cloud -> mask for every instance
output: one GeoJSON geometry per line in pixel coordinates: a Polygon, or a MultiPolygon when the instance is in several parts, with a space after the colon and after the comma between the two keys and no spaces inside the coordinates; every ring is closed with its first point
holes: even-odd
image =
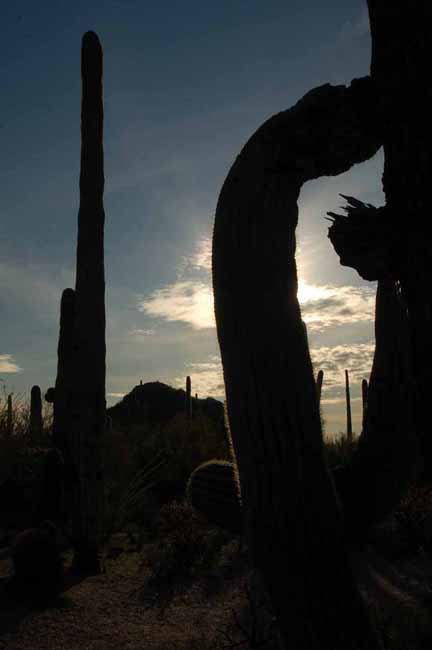
{"type": "Polygon", "coordinates": [[[0,372],[5,373],[16,373],[21,372],[22,368],[19,367],[15,362],[12,355],[8,354],[0,354],[0,372]]]}
{"type": "Polygon", "coordinates": [[[328,328],[354,323],[373,321],[375,308],[375,288],[346,286],[324,285],[303,285],[299,281],[299,301],[301,305],[302,317],[310,331],[321,332],[328,328]],[[305,289],[302,296],[302,285],[305,289]]]}
{"type": "Polygon", "coordinates": [[[195,244],[193,252],[189,255],[181,256],[179,264],[177,266],[177,282],[185,278],[185,276],[191,276],[210,279],[211,266],[212,262],[212,238],[203,235],[195,244]]]}
{"type": "Polygon", "coordinates": [[[334,399],[340,396],[344,395],[345,385],[345,377],[344,370],[348,370],[351,384],[355,384],[357,390],[363,378],[369,378],[372,365],[373,357],[375,346],[374,341],[364,343],[355,343],[339,345],[331,347],[324,346],[311,349],[311,355],[314,367],[315,375],[321,368],[324,372],[324,376],[323,391],[328,392],[328,399],[334,399]]]}
{"type": "Polygon", "coordinates": [[[213,293],[209,284],[201,281],[188,280],[176,282],[154,292],[147,298],[139,297],[138,302],[138,309],[149,316],[161,318],[171,322],[177,321],[186,323],[196,329],[215,328],[213,293]]]}
{"type": "Polygon", "coordinates": [[[124,397],[126,393],[114,392],[111,392],[107,393],[107,396],[117,398],[122,398],[124,397]]]}
{"type": "MultiPolygon", "coordinates": [[[[299,282],[299,290],[298,295],[301,306],[303,319],[306,323],[309,331],[321,332],[329,328],[354,323],[373,321],[375,300],[375,290],[368,287],[336,286],[332,285],[315,285],[299,282]]],[[[184,322],[196,329],[215,328],[213,292],[210,283],[200,280],[180,280],[153,292],[146,298],[138,297],[138,309],[149,316],[160,318],[172,322],[184,322]]],[[[134,330],[135,334],[140,331],[134,330]]]]}
{"type": "MultiPolygon", "coordinates": [[[[220,399],[224,399],[225,391],[221,361],[220,357],[216,355],[212,355],[205,362],[195,362],[186,364],[186,374],[191,377],[192,393],[197,393],[200,398],[208,397],[208,396],[220,399]]],[[[185,377],[176,377],[174,381],[176,386],[184,389],[185,377]]]]}
{"type": "Polygon", "coordinates": [[[155,335],[156,331],[155,329],[133,329],[128,332],[129,336],[140,337],[144,337],[151,336],[155,335]]]}

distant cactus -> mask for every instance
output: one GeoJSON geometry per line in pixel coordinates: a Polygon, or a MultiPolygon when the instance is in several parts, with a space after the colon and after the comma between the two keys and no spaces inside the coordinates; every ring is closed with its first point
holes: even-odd
{"type": "Polygon", "coordinates": [[[30,413],[30,417],[29,421],[28,434],[30,441],[39,441],[43,431],[42,408],[42,404],[41,391],[39,386],[36,385],[31,388],[30,413]]]}
{"type": "Polygon", "coordinates": [[[192,506],[210,521],[232,532],[238,533],[242,531],[243,521],[240,496],[238,492],[236,476],[237,470],[232,462],[220,460],[212,460],[199,465],[191,474],[187,484],[186,495],[192,506]]]}
{"type": "Polygon", "coordinates": [[[191,388],[191,381],[190,376],[186,376],[186,388],[185,407],[185,411],[187,419],[192,417],[192,409],[191,388]]]}
{"type": "Polygon", "coordinates": [[[366,418],[367,414],[368,392],[368,383],[366,379],[363,379],[362,382],[362,431],[365,430],[366,418]]]}
{"type": "Polygon", "coordinates": [[[75,310],[75,293],[73,289],[67,287],[62,294],[60,309],[60,327],[57,354],[58,352],[57,374],[55,388],[51,388],[46,392],[53,401],[53,427],[52,442],[54,447],[60,450],[64,463],[64,481],[62,486],[64,497],[65,524],[70,528],[72,515],[74,511],[73,500],[74,483],[77,477],[76,461],[73,456],[72,441],[71,402],[71,392],[74,379],[73,370],[74,351],[73,346],[73,337],[75,310]]]}
{"type": "Polygon", "coordinates": [[[318,375],[317,373],[316,386],[318,403],[320,406],[321,399],[322,387],[324,374],[323,370],[319,370],[318,375]]]}
{"type": "Polygon", "coordinates": [[[353,438],[352,425],[351,411],[350,396],[350,392],[349,377],[348,370],[345,370],[345,376],[346,398],[347,424],[347,440],[351,443],[353,438]]]}

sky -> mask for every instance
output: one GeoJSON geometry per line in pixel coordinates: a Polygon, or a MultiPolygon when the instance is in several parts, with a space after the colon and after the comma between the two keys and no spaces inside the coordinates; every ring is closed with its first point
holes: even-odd
{"type": "MultiPolygon", "coordinates": [[[[216,202],[223,182],[237,154],[254,131],[273,114],[291,107],[309,90],[324,83],[343,84],[369,73],[370,39],[365,0],[347,0],[330,3],[314,1],[244,0],[147,2],[126,0],[18,2],[3,7],[0,46],[2,101],[0,105],[0,213],[3,233],[0,242],[0,378],[9,392],[25,397],[35,383],[44,390],[55,383],[60,299],[63,288],[74,286],[80,149],[80,49],[83,32],[96,30],[104,49],[105,246],[107,326],[107,403],[111,406],[138,383],[157,380],[184,388],[186,375],[191,375],[193,393],[224,399],[224,390],[213,312],[211,277],[211,238],[216,202]]],[[[324,370],[322,405],[327,435],[346,430],[344,370],[350,371],[354,431],[361,431],[361,379],[369,377],[374,347],[373,319],[376,283],[364,282],[353,270],[342,267],[327,237],[326,212],[341,206],[340,192],[380,206],[385,202],[381,189],[382,150],[372,159],[340,176],[308,182],[302,189],[299,205],[298,250],[299,298],[308,333],[315,371],[324,370]]]]}

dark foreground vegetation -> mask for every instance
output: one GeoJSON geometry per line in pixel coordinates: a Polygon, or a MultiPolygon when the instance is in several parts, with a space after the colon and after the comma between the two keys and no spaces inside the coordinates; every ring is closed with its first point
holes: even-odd
{"type": "MultiPolygon", "coordinates": [[[[16,571],[20,559],[6,554],[22,532],[40,522],[40,509],[45,498],[44,485],[45,459],[52,442],[50,411],[46,409],[38,441],[29,439],[29,413],[21,399],[13,413],[14,429],[11,438],[6,433],[7,412],[0,411],[0,505],[2,510],[0,576],[0,636],[10,648],[44,648],[42,622],[67,641],[72,626],[68,611],[92,606],[95,598],[116,609],[116,615],[133,637],[138,634],[133,613],[139,610],[142,624],[158,645],[141,644],[136,638],[130,648],[150,647],[195,648],[205,650],[278,648],[278,634],[272,610],[250,570],[247,545],[241,530],[234,532],[223,526],[218,525],[192,506],[185,491],[191,474],[198,465],[211,459],[231,460],[226,434],[218,421],[196,411],[191,418],[181,411],[169,419],[132,421],[125,429],[109,424],[105,436],[105,511],[103,558],[106,573],[94,578],[90,588],[72,570],[73,548],[69,539],[70,523],[65,516],[55,535],[55,547],[45,544],[40,552],[35,544],[24,560],[26,576],[23,583],[16,571]],[[197,623],[190,629],[194,611],[199,611],[206,630],[197,623]],[[174,628],[169,625],[170,619],[177,620],[174,628]]],[[[432,639],[432,628],[428,613],[432,600],[432,493],[431,489],[412,486],[394,512],[357,543],[368,562],[353,553],[352,561],[385,648],[392,650],[427,648],[432,639]]],[[[342,435],[324,447],[330,469],[348,467],[357,441],[342,435]]],[[[83,647],[111,647],[97,632],[92,635],[76,612],[74,632],[83,647]]],[[[93,631],[108,625],[101,607],[94,615],[100,622],[93,621],[93,631]]]]}

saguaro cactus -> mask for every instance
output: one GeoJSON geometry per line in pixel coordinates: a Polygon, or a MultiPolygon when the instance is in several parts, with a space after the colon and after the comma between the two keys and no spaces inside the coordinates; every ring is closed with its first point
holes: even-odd
{"type": "Polygon", "coordinates": [[[30,415],[28,433],[30,441],[34,442],[39,440],[43,431],[42,408],[42,404],[41,391],[39,386],[36,385],[31,388],[30,411],[30,415]]]}
{"type": "Polygon", "coordinates": [[[186,376],[186,386],[185,407],[185,413],[187,418],[191,418],[192,416],[192,409],[191,388],[191,380],[190,376],[186,376]]]}
{"type": "Polygon", "coordinates": [[[59,330],[57,374],[55,388],[51,388],[53,401],[53,446],[60,451],[63,461],[63,478],[61,489],[64,500],[63,508],[64,522],[69,531],[72,523],[72,516],[75,520],[77,516],[78,502],[76,497],[77,489],[78,471],[77,466],[78,460],[73,448],[72,429],[72,394],[74,379],[74,335],[75,313],[75,291],[68,287],[62,294],[60,309],[60,326],[59,330]]]}
{"type": "Polygon", "coordinates": [[[350,392],[349,375],[348,370],[345,370],[345,383],[346,403],[347,425],[347,440],[352,443],[353,436],[352,427],[351,404],[350,396],[350,392]]]}
{"type": "Polygon", "coordinates": [[[256,131],[237,157],[222,188],[217,207],[213,239],[213,282],[216,320],[223,367],[229,418],[240,476],[246,537],[255,571],[264,586],[279,624],[284,647],[318,650],[327,645],[334,650],[346,650],[348,640],[352,647],[375,648],[375,641],[359,593],[354,584],[343,546],[342,520],[324,460],[318,403],[311,361],[297,297],[297,276],[295,260],[295,231],[298,213],[297,200],[303,183],[313,178],[341,173],[357,162],[369,159],[378,149],[382,141],[373,128],[374,104],[368,79],[354,81],[350,88],[326,85],[311,91],[291,109],[273,116],[256,131]]]}
{"type": "Polygon", "coordinates": [[[88,32],[83,36],[81,65],[82,83],[81,139],[80,203],[78,218],[78,236],[75,299],[74,349],[74,380],[71,393],[72,427],[74,454],[78,475],[75,492],[76,503],[74,529],[75,547],[74,566],[77,571],[96,572],[101,570],[99,550],[102,534],[103,510],[104,505],[102,451],[106,407],[105,392],[105,358],[106,354],[105,333],[104,225],[105,217],[103,203],[104,178],[103,151],[102,48],[95,32],[88,32]]]}
{"type": "Polygon", "coordinates": [[[316,381],[316,388],[317,394],[318,404],[320,407],[322,389],[324,373],[323,370],[319,370],[316,381]]]}

